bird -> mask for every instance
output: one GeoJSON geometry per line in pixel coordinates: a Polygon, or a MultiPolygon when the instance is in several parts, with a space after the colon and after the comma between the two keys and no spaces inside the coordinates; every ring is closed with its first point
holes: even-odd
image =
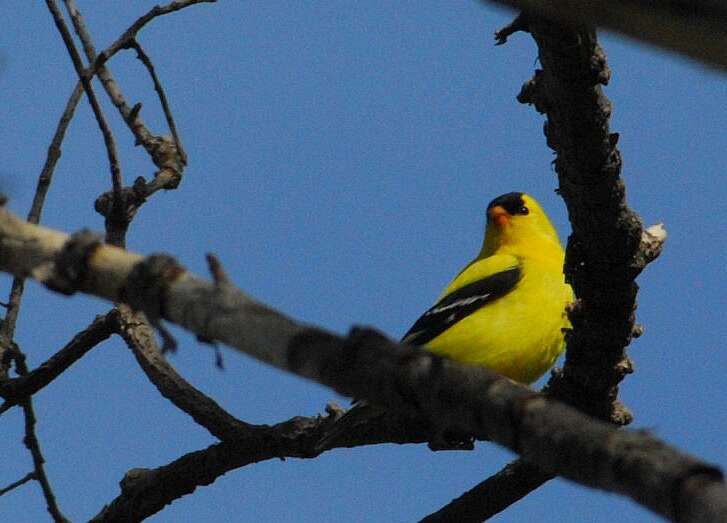
{"type": "MultiPolygon", "coordinates": [[[[401,343],[413,345],[461,363],[485,367],[516,382],[530,384],[550,369],[565,347],[565,332],[571,327],[566,309],[573,300],[573,292],[563,273],[564,252],[556,230],[544,210],[534,197],[522,192],[509,192],[493,199],[487,206],[484,240],[477,256],[460,271],[446,287],[434,304],[419,317],[401,339],[401,343]]],[[[330,448],[343,434],[369,419],[383,414],[383,407],[361,401],[337,420],[316,447],[321,451],[330,448]]]]}

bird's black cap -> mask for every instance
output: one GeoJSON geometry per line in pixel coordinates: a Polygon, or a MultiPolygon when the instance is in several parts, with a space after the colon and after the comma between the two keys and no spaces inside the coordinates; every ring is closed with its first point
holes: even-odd
{"type": "Polygon", "coordinates": [[[521,211],[525,205],[522,192],[512,192],[501,195],[490,202],[487,208],[489,210],[496,206],[501,206],[511,215],[522,214],[521,211]]]}

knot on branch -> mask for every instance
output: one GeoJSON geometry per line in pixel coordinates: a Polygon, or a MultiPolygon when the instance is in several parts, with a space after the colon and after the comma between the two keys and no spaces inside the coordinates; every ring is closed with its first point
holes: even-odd
{"type": "Polygon", "coordinates": [[[126,224],[130,223],[138,210],[152,192],[144,177],[136,177],[133,186],[121,188],[118,199],[113,191],[108,191],[99,196],[94,203],[95,210],[104,217],[107,221],[111,220],[120,221],[126,224]]]}
{"type": "Polygon", "coordinates": [[[548,396],[568,404],[592,416],[619,426],[629,425],[633,420],[633,414],[617,397],[619,384],[625,375],[633,373],[633,362],[627,357],[622,357],[614,364],[610,368],[590,367],[582,362],[574,362],[566,361],[566,369],[554,369],[548,382],[542,391],[548,396]]]}
{"type": "Polygon", "coordinates": [[[176,341],[161,323],[161,319],[164,315],[164,305],[168,288],[184,272],[184,268],[180,265],[170,256],[162,254],[156,254],[147,257],[136,264],[129,274],[121,292],[121,300],[128,304],[132,309],[143,312],[151,325],[157,329],[163,341],[162,352],[176,350],[176,341]]]}
{"type": "Polygon", "coordinates": [[[176,188],[181,180],[181,175],[186,164],[186,160],[182,152],[175,141],[172,136],[161,136],[151,138],[150,152],[155,165],[159,168],[158,176],[165,171],[170,171],[177,176],[166,175],[168,179],[166,189],[172,189],[176,188]]]}
{"type": "Polygon", "coordinates": [[[636,258],[637,265],[644,266],[658,258],[662,251],[665,242],[667,238],[667,232],[663,224],[659,223],[651,226],[643,230],[636,258]]]}
{"type": "Polygon", "coordinates": [[[547,94],[545,93],[542,85],[544,76],[542,69],[536,69],[532,78],[523,83],[520,93],[516,97],[517,101],[522,104],[533,105],[538,113],[545,114],[549,109],[549,103],[547,94]]]}
{"type": "Polygon", "coordinates": [[[594,84],[608,85],[611,76],[611,72],[605,53],[601,47],[596,41],[590,57],[590,71],[591,71],[594,84]]]}
{"type": "Polygon", "coordinates": [[[141,485],[145,484],[151,480],[155,474],[153,470],[145,468],[133,468],[126,472],[126,473],[119,483],[121,489],[123,493],[128,493],[139,489],[141,485]]]}
{"type": "Polygon", "coordinates": [[[91,256],[102,243],[101,237],[87,229],[83,229],[71,236],[55,257],[53,270],[50,277],[45,281],[45,285],[53,290],[67,295],[71,295],[82,287],[88,272],[88,263],[91,256]]]}

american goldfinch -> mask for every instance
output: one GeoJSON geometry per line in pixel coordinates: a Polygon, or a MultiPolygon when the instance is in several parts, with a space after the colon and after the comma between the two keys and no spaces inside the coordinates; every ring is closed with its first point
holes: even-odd
{"type": "MultiPolygon", "coordinates": [[[[570,326],[565,307],[573,298],[572,288],[565,282],[563,272],[564,252],[555,229],[543,209],[533,197],[518,191],[496,197],[487,207],[487,220],[483,245],[478,255],[449,284],[433,306],[422,315],[402,338],[402,343],[415,345],[462,363],[483,366],[521,383],[532,383],[550,368],[565,347],[564,332],[570,326]]],[[[327,448],[346,430],[375,414],[380,415],[383,409],[360,402],[337,422],[319,444],[319,449],[327,448]]]]}

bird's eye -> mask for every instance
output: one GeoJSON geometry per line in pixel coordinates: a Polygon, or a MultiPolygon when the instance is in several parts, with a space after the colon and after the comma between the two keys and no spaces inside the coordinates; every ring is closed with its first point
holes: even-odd
{"type": "Polygon", "coordinates": [[[519,209],[518,214],[525,215],[529,214],[529,210],[528,207],[524,206],[523,206],[519,209]]]}

